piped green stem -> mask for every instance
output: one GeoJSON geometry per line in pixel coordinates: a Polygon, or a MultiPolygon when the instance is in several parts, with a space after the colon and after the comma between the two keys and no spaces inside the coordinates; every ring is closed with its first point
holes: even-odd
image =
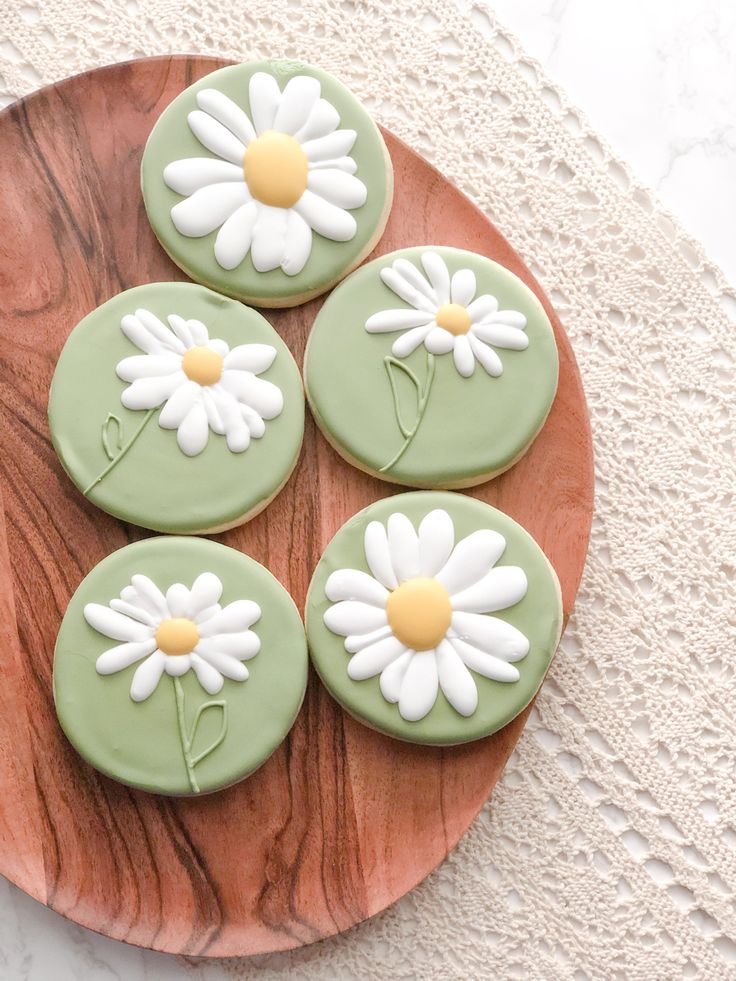
{"type": "Polygon", "coordinates": [[[393,399],[395,416],[400,430],[404,438],[404,442],[391,460],[378,471],[384,473],[392,469],[409,447],[417,431],[425,413],[435,373],[435,357],[427,351],[426,373],[423,387],[416,374],[401,361],[392,356],[385,357],[384,361],[389,379],[393,399]],[[416,388],[418,397],[417,412],[412,428],[406,426],[402,419],[396,382],[392,372],[392,366],[398,368],[404,372],[416,388]]]}
{"type": "MultiPolygon", "coordinates": [[[[117,455],[113,457],[107,465],[95,479],[84,489],[83,493],[86,497],[92,489],[105,478],[108,474],[120,461],[127,453],[136,441],[146,425],[156,410],[155,407],[147,411],[142,421],[130,438],[122,447],[117,455]]],[[[105,445],[104,440],[104,433],[103,436],[103,445],[105,445]]]]}

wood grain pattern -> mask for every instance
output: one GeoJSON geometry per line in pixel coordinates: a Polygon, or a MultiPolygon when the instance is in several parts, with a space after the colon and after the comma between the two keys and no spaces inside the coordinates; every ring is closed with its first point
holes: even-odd
{"type": "MultiPolygon", "coordinates": [[[[0,116],[0,213],[3,231],[0,241],[0,408],[3,430],[0,470],[4,508],[0,531],[2,682],[0,686],[0,871],[33,896],[77,922],[119,939],[160,950],[210,956],[268,952],[308,943],[346,928],[388,906],[428,874],[458,841],[491,791],[524,725],[526,714],[489,739],[450,750],[409,746],[373,732],[346,716],[312,675],[305,705],[289,738],[261,770],[235,788],[204,799],[169,800],[126,789],[82,764],[57,726],[50,692],[54,639],[69,598],[84,575],[109,552],[147,534],[97,511],[67,480],[51,448],[46,418],[47,393],[55,362],[68,333],[83,315],[119,291],[151,280],[182,279],[149,230],[138,187],[141,151],[156,117],[183,88],[223,63],[210,58],[179,57],[149,59],[98,70],[47,88],[12,106],[0,116]]],[[[565,332],[532,276],[502,236],[466,198],[398,140],[386,134],[396,173],[396,200],[388,228],[375,254],[421,243],[465,247],[496,258],[523,278],[544,302],[554,326],[560,351],[560,389],[545,429],[523,460],[500,478],[471,492],[517,518],[541,544],[560,576],[566,615],[571,609],[584,563],[592,510],[592,455],[588,419],[579,375],[565,332]]],[[[344,521],[362,507],[397,489],[350,468],[329,448],[308,418],[304,450],[294,475],[275,503],[248,525],[218,537],[268,566],[302,606],[311,573],[325,545],[344,521]]],[[[320,299],[295,310],[266,312],[299,361],[320,299]]]]}

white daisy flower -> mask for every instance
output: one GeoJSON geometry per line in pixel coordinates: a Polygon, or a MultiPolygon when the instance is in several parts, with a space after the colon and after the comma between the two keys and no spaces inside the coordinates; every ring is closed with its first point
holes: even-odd
{"type": "Polygon", "coordinates": [[[265,432],[265,420],[275,419],[283,410],[283,395],[277,385],[256,376],[271,367],[277,352],[273,346],[262,344],[242,344],[231,349],[223,339],[210,339],[204,323],[174,315],[168,316],[170,330],[150,311],[139,309],[134,314],[122,317],[121,329],[131,342],[146,353],[125,358],[116,365],[116,374],[124,381],[132,383],[121,394],[122,405],[133,410],[151,409],[163,405],[158,421],[161,428],[177,430],[177,443],[186,456],[196,456],[207,446],[210,428],[216,434],[225,436],[228,449],[236,453],[246,451],[252,438],[261,438],[265,432]]]}
{"type": "Polygon", "coordinates": [[[368,189],[355,175],[358,166],[350,155],[358,133],[351,129],[339,129],[340,119],[336,108],[321,96],[320,81],[305,75],[291,77],[282,91],[273,75],[260,71],[251,77],[249,85],[250,116],[230,98],[212,87],[197,92],[197,109],[188,114],[189,127],[197,139],[213,156],[176,160],[164,168],[164,181],[172,190],[187,197],[172,208],[171,216],[176,229],[185,236],[202,237],[219,228],[213,251],[220,266],[230,271],[240,265],[250,251],[254,267],[259,273],[279,268],[288,275],[296,275],[303,269],[310,255],[313,231],[337,243],[351,240],[357,231],[356,219],[348,212],[365,204],[368,189]]]}
{"type": "Polygon", "coordinates": [[[346,670],[355,682],[380,675],[380,689],[387,702],[397,703],[401,716],[408,721],[419,721],[431,711],[440,687],[452,706],[464,717],[475,713],[479,696],[471,671],[496,681],[513,683],[521,677],[513,663],[528,655],[529,641],[518,629],[500,618],[486,615],[515,605],[527,594],[527,578],[521,567],[495,565],[507,546],[503,535],[488,529],[474,532],[455,545],[454,523],[446,511],[439,509],[425,516],[417,533],[408,517],[400,513],[391,514],[386,525],[374,520],[366,527],[364,545],[366,561],[373,575],[354,569],[339,569],[329,576],[324,591],[333,605],[324,613],[324,622],[332,632],[346,637],[345,649],[353,655],[346,670]]]}
{"type": "Polygon", "coordinates": [[[112,599],[108,606],[91,602],[84,607],[84,618],[97,632],[122,643],[107,650],[98,657],[95,667],[100,675],[116,673],[140,661],[133,675],[130,692],[131,698],[137,702],[147,699],[155,690],[163,673],[178,678],[191,669],[206,692],[212,696],[222,689],[225,677],[242,683],[250,675],[243,661],[254,657],[260,649],[260,639],[250,628],[261,616],[261,608],[251,600],[239,600],[222,607],[218,604],[224,587],[217,576],[207,572],[198,576],[190,589],[181,583],[171,585],[165,595],[151,579],[144,575],[132,575],[131,584],[121,591],[119,599],[112,599]]]}
{"type": "Polygon", "coordinates": [[[438,253],[429,251],[420,256],[425,275],[411,262],[404,258],[398,258],[380,273],[382,280],[408,307],[383,310],[370,316],[364,327],[371,333],[402,332],[391,348],[395,356],[405,358],[423,343],[429,354],[440,355],[453,352],[454,363],[461,376],[470,377],[474,372],[477,360],[490,376],[498,377],[503,373],[503,365],[493,347],[521,351],[528,347],[529,339],[525,331],[527,319],[520,311],[499,309],[498,300],[490,294],[476,295],[476,279],[472,269],[460,269],[451,276],[445,262],[438,253]]]}

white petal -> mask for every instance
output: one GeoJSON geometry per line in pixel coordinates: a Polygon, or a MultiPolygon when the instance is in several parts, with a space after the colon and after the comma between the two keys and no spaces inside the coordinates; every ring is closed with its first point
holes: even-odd
{"type": "Polygon", "coordinates": [[[193,110],[187,116],[190,128],[201,144],[219,157],[236,165],[242,165],[245,152],[245,144],[219,122],[207,113],[200,110],[193,110]]]}
{"type": "Polygon", "coordinates": [[[350,659],[347,670],[348,676],[355,681],[362,681],[381,673],[386,667],[406,651],[405,645],[394,636],[389,637],[364,648],[350,659]]]}
{"type": "Polygon", "coordinates": [[[294,135],[297,140],[302,143],[325,136],[334,131],[338,126],[340,121],[338,112],[327,100],[320,98],[314,106],[307,121],[294,135]]]}
{"type": "Polygon", "coordinates": [[[364,549],[367,563],[373,576],[388,589],[394,589],[399,584],[392,565],[386,529],[382,523],[377,521],[371,521],[366,528],[364,536],[364,549]]]}
{"type": "Polygon", "coordinates": [[[281,265],[282,270],[286,275],[293,276],[298,274],[304,267],[311,253],[312,243],[312,231],[309,225],[295,210],[291,209],[288,214],[283,257],[281,265]]]}
{"type": "Polygon", "coordinates": [[[385,608],[389,594],[387,589],[373,577],[362,571],[353,569],[341,569],[333,572],[329,577],[325,586],[325,593],[332,602],[337,602],[345,600],[357,600],[385,608]]]}
{"type": "Polygon", "coordinates": [[[367,633],[387,625],[387,618],[385,610],[359,601],[342,601],[328,608],[323,617],[325,625],[334,633],[344,636],[367,633]]]}
{"type": "Polygon", "coordinates": [[[398,658],[390,663],[382,672],[380,678],[380,689],[383,696],[387,701],[393,704],[399,701],[401,686],[408,666],[415,652],[408,650],[398,658]]]}
{"type": "Polygon", "coordinates": [[[422,254],[421,261],[430,282],[436,295],[439,304],[445,304],[449,302],[450,298],[450,276],[445,262],[437,253],[428,251],[422,254]]]}
{"type": "Polygon", "coordinates": [[[475,368],[475,359],[467,336],[461,335],[456,337],[453,352],[453,357],[456,369],[461,376],[466,378],[472,376],[475,368]]]}
{"type": "Polygon", "coordinates": [[[397,357],[406,357],[419,347],[426,338],[431,328],[429,324],[422,326],[416,327],[408,331],[394,341],[392,348],[392,353],[397,357]]]}
{"type": "Polygon", "coordinates": [[[250,249],[254,230],[259,210],[254,200],[242,205],[232,212],[222,225],[217,235],[214,246],[214,252],[216,260],[221,267],[227,270],[235,269],[244,259],[250,249]]]}
{"type": "Polygon", "coordinates": [[[401,717],[408,721],[418,721],[428,714],[436,701],[438,690],[438,678],[436,658],[434,651],[425,651],[414,654],[407,668],[402,681],[399,699],[399,710],[401,717]]]}
{"type": "Polygon", "coordinates": [[[442,509],[436,509],[426,515],[420,524],[418,532],[420,567],[420,575],[427,577],[435,577],[437,573],[447,562],[454,546],[454,528],[452,520],[447,512],[442,509]]]}
{"type": "Polygon", "coordinates": [[[506,547],[506,540],[501,534],[490,529],[482,529],[472,533],[460,541],[456,546],[447,562],[436,575],[437,580],[445,587],[452,596],[481,580],[497,562],[506,547]]]}
{"type": "Polygon", "coordinates": [[[221,611],[205,621],[200,623],[199,630],[201,638],[210,637],[223,633],[232,633],[244,631],[253,625],[261,616],[261,610],[257,603],[249,600],[237,600],[224,607],[221,611]]]}
{"type": "Polygon", "coordinates": [[[212,431],[219,435],[225,435],[225,425],[216,403],[215,393],[208,387],[202,389],[201,393],[202,403],[205,409],[209,426],[212,431]]]}
{"type": "Polygon", "coordinates": [[[168,611],[164,595],[157,585],[147,576],[142,574],[134,574],[131,578],[131,583],[141,601],[153,612],[162,617],[168,616],[168,611]]]}
{"type": "Polygon", "coordinates": [[[221,377],[222,386],[238,400],[245,403],[251,407],[264,419],[272,419],[277,417],[283,409],[283,396],[278,386],[249,372],[225,370],[221,377]]]}
{"type": "Polygon", "coordinates": [[[87,603],[84,608],[84,616],[90,626],[111,639],[128,642],[144,641],[151,638],[151,628],[141,623],[98,603],[87,603]]]}
{"type": "Polygon", "coordinates": [[[519,680],[520,674],[515,666],[476,648],[456,638],[451,641],[452,645],[467,667],[483,676],[499,682],[512,683],[519,680]]]}
{"type": "Polygon", "coordinates": [[[393,269],[407,281],[411,285],[426,297],[432,304],[435,309],[438,307],[440,302],[434,289],[432,286],[412,262],[403,258],[397,258],[393,263],[393,269]]]}
{"type": "Polygon", "coordinates": [[[118,612],[150,627],[156,627],[159,622],[159,618],[141,606],[122,599],[112,599],[109,604],[110,608],[118,612]]]}
{"type": "Polygon", "coordinates": [[[181,357],[172,353],[152,354],[137,355],[125,358],[118,363],[115,370],[120,379],[127,382],[132,382],[145,377],[161,377],[179,370],[181,366],[181,357]]]}
{"type": "Polygon", "coordinates": [[[208,347],[224,358],[229,352],[229,348],[228,343],[221,339],[213,338],[208,343],[208,347]]]}
{"type": "Polygon", "coordinates": [[[491,570],[483,579],[461,592],[451,596],[453,609],[464,612],[475,613],[489,613],[505,609],[516,604],[527,594],[527,579],[523,569],[513,566],[503,566],[491,570]]]}
{"type": "Polygon", "coordinates": [[[367,189],[364,183],[356,177],[337,169],[318,169],[309,172],[308,183],[309,189],[332,204],[344,209],[354,209],[360,207],[365,203],[367,196],[367,189]]]}
{"type": "Polygon", "coordinates": [[[207,415],[201,400],[193,405],[177,429],[177,443],[184,454],[191,457],[198,455],[207,446],[209,430],[207,415]]]}
{"type": "Polygon", "coordinates": [[[251,256],[255,269],[259,272],[266,272],[278,268],[281,264],[285,255],[288,210],[259,204],[257,216],[253,231],[253,238],[251,248],[251,256]]]}
{"type": "Polygon", "coordinates": [[[248,668],[240,661],[235,658],[216,650],[212,650],[206,653],[201,652],[201,657],[215,668],[221,675],[232,680],[240,682],[247,680],[249,676],[248,668]]]}
{"type": "Polygon", "coordinates": [[[252,659],[261,649],[261,642],[256,633],[251,630],[245,630],[240,632],[224,634],[218,634],[200,640],[195,650],[203,656],[208,656],[215,652],[240,660],[252,659]]]}
{"type": "Polygon", "coordinates": [[[133,314],[125,315],[121,321],[121,328],[124,334],[139,348],[149,354],[158,354],[171,353],[183,355],[185,348],[172,332],[153,314],[143,309],[139,309],[133,314]]]}
{"type": "Polygon", "coordinates": [[[255,374],[260,374],[271,366],[276,356],[276,349],[271,345],[259,343],[240,344],[233,348],[225,358],[223,368],[228,369],[239,369],[249,371],[255,374]]]}
{"type": "Polygon", "coordinates": [[[252,438],[261,438],[265,433],[265,424],[261,416],[255,410],[248,406],[241,403],[240,408],[241,413],[249,429],[252,438]]]}
{"type": "Polygon", "coordinates": [[[174,583],[168,589],[166,595],[166,602],[171,617],[176,618],[182,618],[189,616],[190,602],[190,591],[183,583],[174,583]]]}
{"type": "Polygon", "coordinates": [[[171,328],[174,333],[184,345],[188,349],[194,346],[195,342],[187,320],[176,314],[170,314],[167,319],[171,328]]]}
{"type": "Polygon", "coordinates": [[[192,585],[187,616],[193,617],[200,613],[208,607],[217,604],[222,594],[223,588],[221,581],[214,573],[204,572],[197,577],[192,585]]]}
{"type": "Polygon", "coordinates": [[[237,453],[244,452],[250,444],[250,431],[240,410],[240,406],[234,396],[224,391],[219,391],[216,395],[218,409],[224,425],[228,449],[232,452],[237,453]]]}
{"type": "MultiPolygon", "coordinates": [[[[503,371],[503,366],[497,354],[474,335],[474,333],[469,333],[468,337],[471,348],[475,357],[491,377],[497,377],[501,375],[503,371]]],[[[473,332],[477,329],[473,327],[473,332]]]]}
{"type": "Polygon", "coordinates": [[[524,331],[516,327],[512,327],[501,324],[493,324],[483,323],[472,326],[472,331],[481,341],[505,349],[520,351],[525,350],[529,345],[529,337],[524,331]]]}
{"type": "Polygon", "coordinates": [[[512,310],[500,310],[483,318],[483,324],[496,324],[508,326],[523,330],[527,325],[527,319],[525,315],[518,311],[512,310]]]}
{"type": "Polygon", "coordinates": [[[291,77],[284,88],[272,127],[277,131],[287,133],[292,135],[305,125],[320,95],[320,84],[318,80],[310,76],[302,75],[291,77]]]}
{"type": "Polygon", "coordinates": [[[310,162],[329,160],[342,157],[350,152],[355,142],[357,135],[356,131],[351,129],[339,129],[325,136],[302,143],[302,148],[310,162]]]}
{"type": "Polygon", "coordinates": [[[337,169],[349,174],[355,174],[357,170],[357,165],[354,159],[349,156],[342,156],[342,157],[309,162],[309,171],[320,169],[337,169]]]}
{"type": "Polygon", "coordinates": [[[470,303],[475,295],[476,289],[476,278],[474,273],[469,269],[462,269],[455,272],[452,277],[450,294],[452,302],[467,307],[470,303]]]}
{"type": "Polygon", "coordinates": [[[459,655],[449,641],[443,640],[439,646],[436,653],[439,685],[450,703],[461,716],[470,717],[476,710],[478,702],[478,694],[476,684],[459,655]]]}
{"type": "Polygon", "coordinates": [[[454,349],[456,336],[444,329],[436,326],[429,333],[425,341],[425,346],[430,353],[437,355],[445,354],[454,349]]]}
{"type": "Polygon", "coordinates": [[[201,90],[197,94],[196,99],[198,106],[225,126],[244,146],[248,145],[255,136],[255,130],[250,120],[244,111],[233,101],[223,93],[215,89],[210,88],[201,90]]]}
{"type": "Polygon", "coordinates": [[[184,655],[166,656],[164,664],[164,669],[166,674],[171,677],[180,677],[187,673],[191,666],[191,656],[188,654],[184,655]]]}
{"type": "Polygon", "coordinates": [[[167,376],[151,378],[142,378],[135,381],[121,393],[121,403],[127,408],[134,410],[140,410],[154,408],[158,406],[172,395],[187,377],[181,371],[167,376]]]}
{"type": "Polygon", "coordinates": [[[273,127],[273,123],[281,97],[281,93],[278,84],[273,76],[265,72],[258,72],[251,77],[249,85],[249,98],[251,118],[256,131],[259,135],[273,127]]]}
{"type": "Polygon", "coordinates": [[[130,692],[131,698],[137,702],[143,701],[153,693],[163,673],[166,656],[161,651],[156,650],[137,668],[133,676],[130,692]]]}
{"type": "Polygon", "coordinates": [[[398,296],[416,309],[430,313],[434,317],[438,307],[411,284],[399,273],[391,267],[386,267],[381,270],[380,275],[383,282],[398,296]]]}
{"type": "Polygon", "coordinates": [[[418,536],[410,519],[402,513],[396,512],[389,516],[387,524],[388,543],[392,566],[399,583],[418,576],[420,568],[418,536]]]}
{"type": "Polygon", "coordinates": [[[175,429],[181,424],[196,402],[200,400],[202,389],[200,385],[188,379],[176,389],[166,403],[159,415],[159,425],[166,429],[175,429]]]}
{"type": "Polygon", "coordinates": [[[244,173],[242,165],[234,164],[225,160],[204,157],[177,160],[167,165],[163,172],[163,178],[168,187],[180,194],[187,196],[202,188],[213,184],[231,181],[241,183],[244,179],[244,173]]]}
{"type": "Polygon", "coordinates": [[[207,328],[202,322],[195,319],[189,319],[187,322],[191,333],[196,345],[205,346],[209,343],[209,336],[207,328]]]}
{"type": "Polygon", "coordinates": [[[118,672],[152,653],[156,647],[156,641],[151,637],[148,641],[130,642],[122,644],[107,650],[98,657],[96,663],[96,669],[99,674],[106,675],[118,672]]]}
{"type": "Polygon", "coordinates": [[[210,606],[206,607],[201,611],[193,616],[195,621],[198,625],[206,623],[210,619],[221,612],[222,608],[219,603],[217,603],[210,606]]]}
{"type": "Polygon", "coordinates": [[[434,320],[434,315],[425,310],[403,309],[391,309],[379,311],[368,318],[364,328],[371,333],[391,332],[428,325],[434,320]]]}
{"type": "Polygon", "coordinates": [[[467,311],[473,323],[478,323],[485,317],[495,313],[498,309],[498,302],[495,296],[488,294],[483,294],[475,299],[467,306],[467,311]]]}
{"type": "Polygon", "coordinates": [[[204,690],[211,695],[218,693],[222,688],[224,683],[223,678],[219,671],[197,654],[191,654],[191,666],[204,690]]]}
{"type": "Polygon", "coordinates": [[[333,241],[348,241],[353,238],[357,229],[356,219],[348,212],[330,203],[323,198],[307,189],[293,207],[294,209],[315,232],[333,241]]]}
{"type": "Polygon", "coordinates": [[[392,632],[390,626],[386,625],[368,633],[349,635],[345,638],[344,646],[347,652],[352,653],[356,653],[368,646],[391,635],[392,632]]]}
{"type": "Polygon", "coordinates": [[[470,613],[454,612],[452,618],[452,628],[461,639],[482,650],[506,661],[512,662],[524,658],[528,653],[530,644],[526,636],[514,626],[501,619],[492,616],[470,613]]]}
{"type": "Polygon", "coordinates": [[[171,216],[173,224],[180,233],[189,237],[201,237],[210,233],[224,223],[233,213],[250,200],[249,194],[244,183],[229,182],[209,185],[197,191],[189,197],[182,200],[171,209],[171,216]]]}

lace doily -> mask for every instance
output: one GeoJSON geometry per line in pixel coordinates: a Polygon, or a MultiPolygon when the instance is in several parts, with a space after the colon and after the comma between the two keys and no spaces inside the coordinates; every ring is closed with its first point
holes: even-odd
{"type": "Polygon", "coordinates": [[[532,718],[492,799],[453,855],[426,882],[384,914],[338,938],[288,954],[222,965],[235,977],[468,979],[489,977],[549,979],[732,977],[736,972],[736,829],[733,614],[736,537],[734,521],[736,376],[731,348],[736,297],[693,241],[664,213],[507,33],[483,9],[427,0],[399,8],[393,0],[258,0],[232,5],[226,0],[14,0],[4,12],[5,40],[0,42],[4,102],[82,69],[144,55],[193,51],[240,59],[271,55],[306,59],[336,74],[359,94],[376,116],[462,187],[509,237],[548,292],[572,338],[588,395],[597,457],[597,499],[588,566],[574,615],[532,718]]]}

